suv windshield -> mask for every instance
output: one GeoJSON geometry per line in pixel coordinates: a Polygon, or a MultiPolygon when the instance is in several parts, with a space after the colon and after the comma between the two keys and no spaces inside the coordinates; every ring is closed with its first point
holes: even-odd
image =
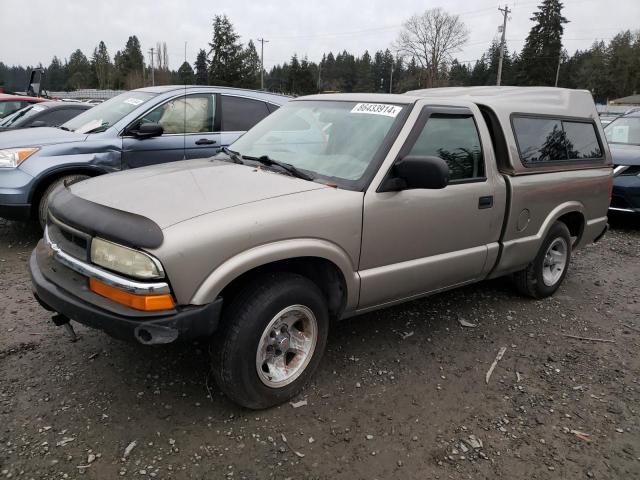
{"type": "Polygon", "coordinates": [[[299,100],[291,102],[277,110],[246,133],[230,147],[244,156],[257,158],[265,156],[273,160],[287,163],[303,171],[309,172],[314,177],[323,177],[340,185],[354,186],[362,179],[384,141],[396,123],[400,121],[400,114],[405,107],[401,105],[336,101],[299,100]]]}
{"type": "Polygon", "coordinates": [[[155,96],[155,94],[146,92],[136,91],[130,91],[119,95],[108,100],[84,112],[65,123],[60,127],[80,133],[95,133],[105,130],[123,118],[144,103],[155,96]]]}
{"type": "Polygon", "coordinates": [[[605,128],[605,132],[608,143],[621,144],[640,145],[640,116],[628,116],[626,117],[619,117],[608,124],[605,128]]]}

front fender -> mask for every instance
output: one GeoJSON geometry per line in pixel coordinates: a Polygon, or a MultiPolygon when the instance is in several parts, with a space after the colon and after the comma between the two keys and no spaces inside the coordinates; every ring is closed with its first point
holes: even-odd
{"type": "Polygon", "coordinates": [[[212,302],[229,283],[243,274],[255,268],[277,261],[305,257],[314,257],[326,259],[336,265],[342,273],[345,280],[347,291],[347,311],[355,309],[358,303],[359,285],[359,277],[347,254],[342,248],[335,244],[325,240],[310,238],[284,240],[266,244],[255,247],[230,258],[218,267],[202,282],[189,303],[196,305],[200,305],[212,302]]]}

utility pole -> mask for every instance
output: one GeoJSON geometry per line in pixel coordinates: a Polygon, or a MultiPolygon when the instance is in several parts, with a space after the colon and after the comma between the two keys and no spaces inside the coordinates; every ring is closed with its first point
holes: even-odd
{"type": "Polygon", "coordinates": [[[394,68],[394,64],[392,61],[391,65],[390,78],[389,93],[393,93],[392,89],[393,87],[393,76],[394,68]]]}
{"type": "Polygon", "coordinates": [[[151,78],[152,86],[155,86],[154,71],[154,49],[153,47],[149,50],[151,61],[151,78]]]}
{"type": "Polygon", "coordinates": [[[505,8],[499,8],[497,9],[503,13],[503,21],[501,41],[499,62],[497,76],[497,86],[501,85],[503,63],[505,47],[506,28],[507,24],[508,15],[511,11],[507,5],[505,5],[505,8]]]}
{"type": "Polygon", "coordinates": [[[556,73],[555,82],[555,87],[559,86],[558,85],[560,68],[561,64],[562,56],[562,52],[560,52],[558,62],[556,73]]]}
{"type": "Polygon", "coordinates": [[[269,43],[269,41],[264,39],[265,38],[261,38],[257,39],[261,44],[261,70],[260,74],[261,82],[261,90],[264,90],[264,43],[269,43]]]}
{"type": "Polygon", "coordinates": [[[322,91],[322,82],[321,73],[322,69],[322,65],[321,61],[318,65],[318,75],[317,86],[318,92],[322,91]]]}

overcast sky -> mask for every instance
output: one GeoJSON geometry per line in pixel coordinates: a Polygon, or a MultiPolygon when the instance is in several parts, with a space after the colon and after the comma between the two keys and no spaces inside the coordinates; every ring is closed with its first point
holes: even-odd
{"type": "MultiPolygon", "coordinates": [[[[177,69],[184,59],[184,45],[187,41],[187,60],[193,65],[198,49],[206,48],[211,36],[211,20],[215,14],[228,14],[244,44],[250,39],[265,38],[265,68],[287,60],[295,53],[318,62],[323,52],[345,50],[359,55],[367,48],[371,53],[391,46],[405,19],[428,8],[441,6],[451,13],[458,13],[471,32],[468,44],[457,56],[461,61],[477,60],[497,33],[502,18],[497,9],[500,4],[494,0],[330,0],[316,1],[290,0],[106,0],[63,0],[1,0],[0,30],[3,39],[0,43],[0,61],[8,64],[33,65],[42,62],[46,67],[54,55],[67,59],[73,50],[80,48],[89,57],[100,39],[105,41],[110,55],[123,48],[129,35],[138,35],[148,62],[147,50],[159,41],[167,42],[171,68],[177,69]]],[[[608,40],[621,30],[640,28],[640,0],[564,0],[564,14],[571,22],[566,26],[563,42],[569,53],[586,48],[596,39],[608,40]]],[[[508,49],[520,51],[532,24],[530,18],[540,0],[513,0],[508,2],[513,11],[507,29],[508,49]]]]}

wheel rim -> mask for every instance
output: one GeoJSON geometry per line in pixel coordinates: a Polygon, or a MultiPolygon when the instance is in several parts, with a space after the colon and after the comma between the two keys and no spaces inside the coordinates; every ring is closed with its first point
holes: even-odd
{"type": "Polygon", "coordinates": [[[546,286],[553,286],[559,281],[565,271],[568,255],[568,246],[566,240],[563,238],[556,238],[549,246],[545,254],[543,262],[543,271],[542,275],[543,281],[546,286]]]}
{"type": "Polygon", "coordinates": [[[267,386],[273,388],[281,388],[295,381],[303,372],[311,360],[316,346],[318,334],[317,320],[313,312],[309,308],[302,305],[293,305],[284,309],[274,316],[263,332],[259,343],[256,358],[256,367],[259,378],[267,386]]]}

